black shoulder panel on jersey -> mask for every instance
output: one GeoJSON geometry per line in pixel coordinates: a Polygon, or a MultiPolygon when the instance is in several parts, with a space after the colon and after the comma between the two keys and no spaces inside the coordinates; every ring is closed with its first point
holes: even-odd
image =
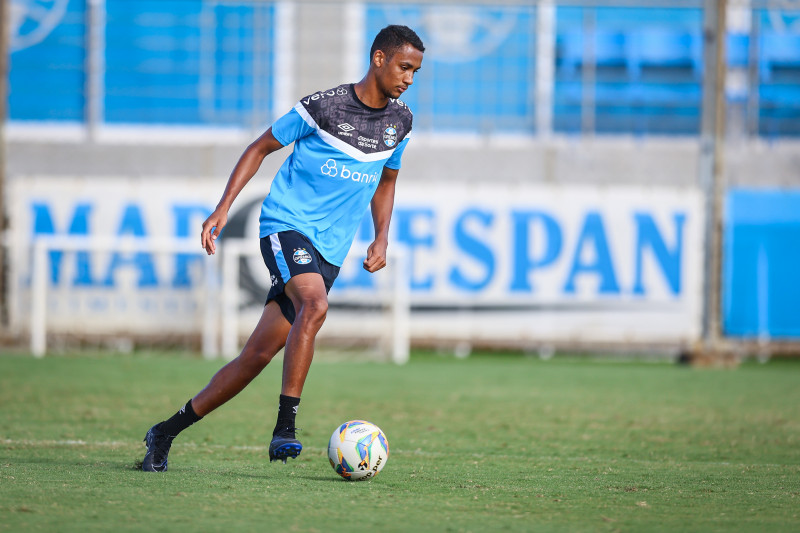
{"type": "Polygon", "coordinates": [[[383,152],[392,149],[408,135],[412,127],[412,113],[406,104],[399,100],[391,99],[385,108],[379,109],[367,107],[357,98],[352,84],[344,84],[332,89],[315,93],[301,99],[300,103],[317,126],[318,130],[365,153],[383,152]]]}

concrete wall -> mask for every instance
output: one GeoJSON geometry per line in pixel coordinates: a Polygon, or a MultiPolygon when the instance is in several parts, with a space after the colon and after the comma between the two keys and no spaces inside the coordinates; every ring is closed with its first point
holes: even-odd
{"type": "MultiPolygon", "coordinates": [[[[419,135],[414,138],[404,156],[403,180],[462,182],[502,181],[515,182],[666,185],[683,186],[697,184],[699,148],[698,139],[646,139],[638,140],[619,138],[574,139],[568,138],[547,141],[504,139],[441,139],[419,135]]],[[[95,142],[15,140],[12,136],[7,147],[7,171],[10,180],[36,175],[59,176],[116,176],[120,179],[140,176],[219,177],[220,190],[241,153],[252,139],[249,134],[214,142],[212,135],[205,141],[155,140],[143,137],[126,141],[95,142]]],[[[777,143],[754,142],[729,146],[725,152],[724,173],[729,186],[780,187],[800,187],[800,141],[785,141],[777,143]]],[[[266,160],[259,174],[270,179],[288,153],[287,149],[266,160]]]]}

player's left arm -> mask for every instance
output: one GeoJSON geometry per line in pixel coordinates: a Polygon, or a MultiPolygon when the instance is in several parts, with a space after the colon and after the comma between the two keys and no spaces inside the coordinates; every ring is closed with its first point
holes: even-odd
{"type": "Polygon", "coordinates": [[[385,267],[388,244],[389,228],[394,201],[395,187],[399,169],[384,167],[379,184],[371,201],[371,209],[375,233],[375,239],[368,248],[367,256],[363,263],[363,268],[372,273],[385,267]]]}

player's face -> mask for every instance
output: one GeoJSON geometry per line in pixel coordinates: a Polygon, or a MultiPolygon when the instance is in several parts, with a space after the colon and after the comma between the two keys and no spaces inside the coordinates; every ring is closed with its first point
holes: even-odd
{"type": "Polygon", "coordinates": [[[420,69],[423,57],[423,53],[408,43],[400,48],[390,57],[383,56],[381,51],[376,52],[376,56],[381,55],[379,59],[378,80],[382,91],[387,98],[399,98],[413,83],[415,73],[420,69]]]}

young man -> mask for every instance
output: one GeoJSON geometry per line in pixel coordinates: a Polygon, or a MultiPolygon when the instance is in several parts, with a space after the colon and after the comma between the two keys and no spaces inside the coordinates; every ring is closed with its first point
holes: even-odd
{"type": "Polygon", "coordinates": [[[219,370],[205,387],[170,418],[151,427],[145,438],[147,450],[142,467],[144,471],[165,472],[171,443],[180,432],[238,394],[254,379],[281,349],[285,348],[278,416],[269,450],[270,461],[298,457],[303,445],[295,438],[295,419],[304,383],[313,357],[315,337],[326,317],[327,295],[337,275],[365,211],[370,204],[376,237],[369,247],[362,267],[371,273],[385,267],[389,225],[400,163],[412,124],[412,112],[398,99],[410,85],[423,60],[424,45],[414,31],[404,26],[391,25],[378,32],[370,52],[371,61],[366,76],[356,84],[346,84],[305,97],[245,150],[230,176],[219,204],[202,226],[201,243],[208,254],[216,253],[215,241],[226,224],[231,205],[266,156],[295,141],[294,149],[281,167],[262,206],[260,221],[261,251],[271,276],[271,287],[262,316],[239,356],[219,370]]]}

